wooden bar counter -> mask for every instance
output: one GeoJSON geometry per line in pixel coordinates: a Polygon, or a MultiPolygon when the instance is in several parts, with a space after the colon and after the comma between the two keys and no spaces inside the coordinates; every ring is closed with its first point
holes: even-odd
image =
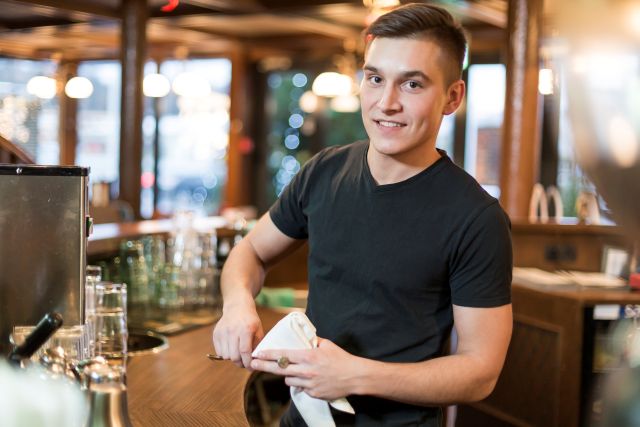
{"type": "Polygon", "coordinates": [[[591,393],[598,382],[598,374],[593,371],[594,338],[597,321],[594,317],[594,306],[612,304],[617,305],[640,304],[640,292],[623,289],[592,288],[576,286],[547,286],[518,283],[512,283],[512,296],[514,319],[513,335],[503,370],[494,391],[486,400],[458,408],[458,427],[509,427],[514,426],[575,427],[591,425],[592,410],[591,393]]]}
{"type": "MultiPolygon", "coordinates": [[[[130,357],[127,367],[128,405],[130,418],[135,427],[249,426],[246,414],[245,399],[246,388],[251,378],[251,373],[245,369],[239,368],[229,361],[211,361],[205,354],[214,352],[212,340],[213,325],[207,325],[169,337],[169,348],[158,353],[130,357]]],[[[89,239],[87,254],[89,259],[100,259],[118,254],[120,243],[123,239],[135,239],[147,235],[167,235],[176,227],[171,219],[142,221],[131,223],[96,224],[89,239]]],[[[198,232],[214,232],[217,228],[227,226],[226,221],[221,217],[194,218],[193,225],[198,232]]],[[[258,312],[266,332],[286,314],[269,309],[258,308],[258,312]]]]}
{"type": "MultiPolygon", "coordinates": [[[[138,427],[243,426],[249,426],[245,412],[245,390],[252,374],[245,369],[239,368],[229,361],[211,361],[205,355],[213,352],[212,336],[213,326],[210,325],[169,337],[169,348],[157,354],[136,356],[130,358],[127,369],[129,415],[134,426],[138,427]]],[[[258,311],[266,331],[285,315],[268,309],[259,308],[258,311]]]]}

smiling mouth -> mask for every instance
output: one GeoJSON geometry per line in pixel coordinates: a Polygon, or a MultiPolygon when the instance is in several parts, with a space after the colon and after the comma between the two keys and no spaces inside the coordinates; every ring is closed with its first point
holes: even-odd
{"type": "Polygon", "coordinates": [[[405,124],[391,121],[379,120],[374,120],[375,123],[380,126],[388,128],[401,127],[407,126],[405,124]]]}

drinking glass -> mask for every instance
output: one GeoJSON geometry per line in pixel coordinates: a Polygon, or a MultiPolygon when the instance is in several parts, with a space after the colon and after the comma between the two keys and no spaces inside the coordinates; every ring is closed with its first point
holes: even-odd
{"type": "Polygon", "coordinates": [[[144,256],[144,247],[141,241],[135,241],[129,240],[121,242],[120,249],[120,254],[121,262],[120,266],[122,279],[125,283],[129,285],[130,299],[129,303],[132,305],[146,305],[149,301],[149,276],[146,262],[144,256]]]}
{"type": "Polygon", "coordinates": [[[169,310],[180,308],[180,302],[178,293],[182,286],[179,267],[172,264],[166,264],[164,270],[164,271],[159,284],[157,304],[161,309],[169,310]]]}
{"type": "Polygon", "coordinates": [[[95,293],[96,289],[96,284],[102,280],[102,270],[100,266],[88,265],[86,268],[85,291],[85,323],[87,330],[87,334],[89,338],[89,356],[92,357],[95,355],[95,313],[96,297],[95,293]]]}
{"type": "MultiPolygon", "coordinates": [[[[90,357],[90,350],[89,346],[90,338],[87,328],[83,325],[75,325],[71,326],[64,326],[59,329],[32,355],[31,360],[37,362],[47,349],[61,347],[64,351],[65,357],[74,362],[86,359],[90,357]]],[[[11,337],[12,343],[16,346],[21,345],[29,334],[35,329],[35,326],[15,326],[11,337]]]]}
{"type": "Polygon", "coordinates": [[[103,356],[113,365],[123,365],[126,359],[128,331],[127,326],[127,288],[126,284],[122,284],[109,282],[99,282],[96,286],[96,355],[103,356]]]}
{"type": "Polygon", "coordinates": [[[64,350],[65,358],[71,362],[76,362],[90,358],[90,337],[88,333],[88,328],[84,325],[75,325],[73,326],[63,326],[53,335],[43,347],[50,348],[60,347],[64,350]]]}
{"type": "Polygon", "coordinates": [[[158,305],[158,299],[160,295],[161,282],[163,277],[166,261],[166,247],[164,239],[160,236],[148,236],[142,239],[142,241],[144,248],[144,257],[146,262],[148,275],[149,299],[152,305],[158,305]]]}

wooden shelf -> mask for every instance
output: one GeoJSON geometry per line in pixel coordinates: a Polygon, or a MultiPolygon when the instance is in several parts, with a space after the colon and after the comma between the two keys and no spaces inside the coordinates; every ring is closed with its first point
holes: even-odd
{"type": "MultiPolygon", "coordinates": [[[[87,255],[92,256],[111,254],[117,252],[119,248],[120,241],[124,239],[135,239],[148,235],[169,234],[174,230],[175,226],[173,220],[169,219],[162,220],[151,220],[128,223],[120,223],[98,224],[93,226],[93,231],[88,240],[87,255]]],[[[194,219],[194,228],[199,232],[213,232],[215,229],[224,227],[228,224],[225,219],[221,217],[205,217],[194,219]]]]}
{"type": "Polygon", "coordinates": [[[562,235],[616,235],[621,236],[625,235],[624,229],[616,225],[599,225],[580,223],[575,218],[571,218],[559,223],[552,221],[545,223],[534,223],[530,222],[526,219],[512,219],[512,233],[526,233],[562,235]]]}

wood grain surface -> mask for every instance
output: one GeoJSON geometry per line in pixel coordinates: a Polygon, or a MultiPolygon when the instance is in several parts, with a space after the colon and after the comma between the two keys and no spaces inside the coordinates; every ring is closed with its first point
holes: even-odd
{"type": "Polygon", "coordinates": [[[574,301],[580,309],[587,307],[592,307],[599,304],[616,304],[620,305],[631,304],[640,304],[640,292],[631,290],[628,288],[616,288],[612,289],[592,287],[585,287],[577,285],[561,286],[532,285],[514,282],[512,285],[513,290],[518,292],[524,299],[533,298],[536,294],[544,296],[545,298],[564,299],[574,301]]]}
{"type": "MultiPolygon", "coordinates": [[[[245,413],[245,388],[252,374],[246,370],[237,367],[229,361],[213,361],[206,358],[206,353],[213,353],[212,336],[213,326],[210,325],[169,338],[169,349],[157,354],[140,356],[130,358],[127,369],[129,415],[135,427],[154,426],[180,427],[215,426],[249,426],[245,413]]],[[[271,310],[259,308],[259,313],[266,331],[285,315],[271,310]]]]}

